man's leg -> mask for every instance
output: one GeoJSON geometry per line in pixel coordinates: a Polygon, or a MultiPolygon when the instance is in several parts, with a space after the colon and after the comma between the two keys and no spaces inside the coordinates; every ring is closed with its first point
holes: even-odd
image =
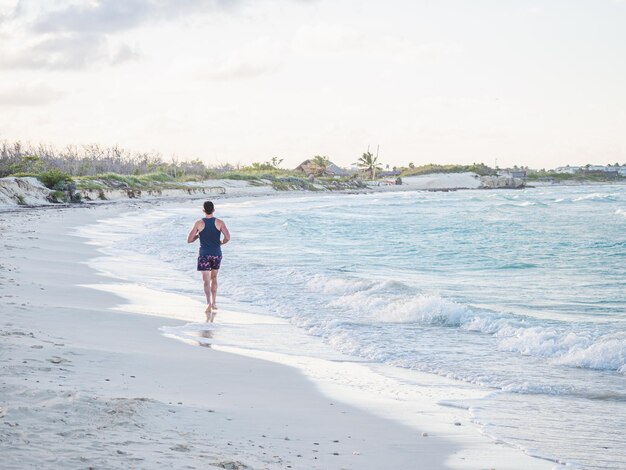
{"type": "Polygon", "coordinates": [[[219,271],[217,269],[213,269],[210,273],[211,273],[211,282],[210,280],[211,286],[210,285],[211,291],[212,300],[211,304],[213,309],[217,309],[216,303],[217,287],[218,287],[217,276],[219,271]]]}
{"type": "Polygon", "coordinates": [[[205,311],[207,317],[207,321],[212,321],[211,310],[211,275],[212,271],[201,271],[203,286],[204,291],[207,302],[207,307],[205,311]]]}

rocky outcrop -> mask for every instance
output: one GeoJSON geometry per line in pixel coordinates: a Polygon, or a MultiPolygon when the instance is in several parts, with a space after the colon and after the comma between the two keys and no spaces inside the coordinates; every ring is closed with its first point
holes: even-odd
{"type": "Polygon", "coordinates": [[[6,177],[0,179],[0,207],[9,207],[21,205],[36,205],[49,204],[49,198],[51,191],[43,185],[40,181],[33,177],[6,177]]]}
{"type": "Polygon", "coordinates": [[[526,187],[526,181],[523,179],[504,176],[481,176],[480,179],[481,184],[480,189],[520,189],[526,187]]]}
{"type": "Polygon", "coordinates": [[[167,188],[135,189],[130,188],[120,189],[80,189],[77,192],[84,201],[111,201],[123,199],[145,199],[167,197],[199,196],[209,194],[225,194],[225,187],[204,187],[192,186],[181,188],[167,188]]]}
{"type": "Polygon", "coordinates": [[[477,189],[481,186],[481,182],[477,174],[470,172],[462,173],[435,173],[424,175],[403,177],[402,182],[402,188],[406,189],[410,189],[434,191],[441,191],[463,189],[477,189]]]}
{"type": "MultiPolygon", "coordinates": [[[[143,199],[177,197],[199,197],[210,194],[223,194],[227,191],[222,186],[186,186],[182,184],[178,187],[172,188],[162,187],[138,189],[132,188],[76,189],[74,193],[78,200],[89,201],[111,201],[127,199],[143,199]]],[[[20,206],[41,205],[48,205],[53,203],[66,201],[66,191],[53,191],[45,187],[40,181],[33,177],[6,177],[0,179],[0,208],[8,208],[20,206]]]]}

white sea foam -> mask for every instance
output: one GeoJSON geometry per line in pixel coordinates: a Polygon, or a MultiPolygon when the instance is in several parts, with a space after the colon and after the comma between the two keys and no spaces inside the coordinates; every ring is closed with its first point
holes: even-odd
{"type": "MultiPolygon", "coordinates": [[[[572,412],[596,435],[616,434],[617,425],[604,432],[604,424],[593,421],[604,404],[572,411],[569,407],[571,397],[597,402],[620,403],[626,371],[624,337],[616,332],[624,331],[623,255],[622,247],[626,194],[622,186],[604,187],[601,194],[596,187],[559,187],[523,192],[402,193],[325,198],[292,198],[251,204],[223,203],[219,207],[234,236],[227,247],[220,291],[242,310],[280,317],[301,328],[299,338],[273,325],[266,328],[268,334],[258,335],[258,326],[220,330],[214,340],[261,349],[282,347],[287,355],[307,349],[306,334],[318,336],[335,350],[369,360],[427,372],[507,391],[488,421],[507,425],[494,435],[515,437],[518,428],[542,431],[546,437],[537,447],[552,441],[558,455],[594,454],[593,443],[572,447],[560,428],[569,423],[572,412]],[[537,409],[549,408],[561,414],[555,430],[549,422],[533,421],[523,406],[537,399],[544,400],[537,409]],[[506,400],[512,395],[520,399],[520,410],[510,415],[506,400]],[[614,215],[613,224],[607,223],[606,214],[614,215]]],[[[136,255],[136,268],[146,268],[141,281],[202,299],[193,264],[196,247],[183,243],[190,223],[198,216],[195,209],[180,209],[164,218],[157,212],[143,211],[150,220],[129,217],[119,226],[106,222],[94,227],[95,233],[114,232],[103,244],[136,255]],[[169,264],[176,275],[162,276],[153,260],[169,264]]],[[[208,342],[203,333],[187,329],[170,333],[193,342],[208,342]]],[[[221,319],[228,319],[228,304],[222,303],[221,319]]],[[[136,278],[134,269],[125,269],[124,276],[136,278]]],[[[623,412],[616,408],[616,422],[623,419],[623,412]]],[[[615,460],[616,452],[612,448],[606,454],[615,460]]]]}
{"type": "Polygon", "coordinates": [[[597,201],[613,201],[614,199],[614,195],[610,194],[602,193],[593,193],[582,196],[573,199],[574,202],[585,201],[590,201],[588,200],[597,201]]]}
{"type": "Polygon", "coordinates": [[[556,363],[579,367],[597,369],[616,370],[621,373],[626,373],[626,332],[623,331],[601,336],[591,341],[587,337],[578,342],[573,337],[565,349],[565,352],[556,359],[556,363]]]}
{"type": "Polygon", "coordinates": [[[460,326],[476,316],[469,308],[455,302],[444,299],[436,295],[420,295],[422,294],[407,298],[400,298],[394,301],[388,303],[375,314],[377,320],[384,322],[399,323],[417,323],[435,325],[456,326],[460,326]]]}
{"type": "MultiPolygon", "coordinates": [[[[620,333],[599,335],[593,331],[574,332],[573,325],[555,322],[555,326],[540,324],[535,319],[475,309],[437,295],[389,293],[390,288],[405,287],[399,283],[375,283],[357,279],[326,277],[319,275],[309,282],[309,287],[334,296],[328,305],[333,308],[346,309],[359,313],[358,318],[360,323],[400,323],[452,327],[487,334],[498,339],[498,350],[518,353],[522,355],[544,358],[557,364],[585,368],[603,370],[626,371],[626,334],[620,333]]],[[[342,345],[342,350],[348,352],[372,352],[374,348],[356,343],[345,330],[345,322],[334,320],[323,323],[322,329],[316,328],[311,331],[318,334],[323,330],[333,344],[342,345]]]]}
{"type": "Polygon", "coordinates": [[[344,295],[358,292],[364,290],[369,289],[374,286],[374,282],[345,278],[331,278],[321,275],[316,275],[308,281],[307,288],[312,291],[319,291],[328,294],[344,295]]]}

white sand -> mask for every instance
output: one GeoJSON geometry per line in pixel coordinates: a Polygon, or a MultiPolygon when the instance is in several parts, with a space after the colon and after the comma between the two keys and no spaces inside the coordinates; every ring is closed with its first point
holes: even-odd
{"type": "MultiPolygon", "coordinates": [[[[229,197],[251,197],[275,195],[302,194],[304,191],[276,191],[268,180],[252,184],[248,181],[222,179],[182,183],[187,189],[162,189],[146,190],[108,189],[103,191],[107,200],[100,200],[98,190],[80,190],[82,197],[93,204],[124,201],[128,202],[131,198],[146,201],[184,201],[190,198],[199,199],[208,197],[212,198],[229,197]],[[220,194],[225,191],[224,197],[220,194]]],[[[347,193],[366,192],[429,190],[479,189],[482,179],[473,173],[463,173],[447,174],[440,173],[403,178],[403,185],[388,184],[396,180],[369,182],[367,188],[341,190],[347,193]]],[[[23,178],[7,177],[0,179],[0,210],[19,208],[20,204],[40,206],[45,205],[55,205],[46,200],[51,191],[34,178],[23,178]]],[[[320,186],[321,193],[329,193],[320,186]]]]}
{"type": "Polygon", "coordinates": [[[466,173],[441,173],[419,176],[406,177],[402,179],[403,186],[407,185],[407,189],[434,190],[457,189],[478,189],[481,185],[480,177],[474,173],[466,173]]]}
{"type": "MultiPolygon", "coordinates": [[[[450,412],[434,404],[432,389],[443,382],[423,383],[423,393],[403,400],[387,396],[375,370],[350,362],[331,364],[314,358],[288,360],[286,355],[265,354],[265,360],[244,356],[251,352],[194,346],[162,336],[158,328],[179,326],[186,321],[160,317],[157,306],[167,310],[178,304],[183,319],[192,314],[194,300],[176,299],[99,276],[85,262],[98,255],[95,247],[72,235],[70,228],[127,210],[130,204],[106,205],[88,208],[33,210],[0,214],[0,468],[24,468],[217,468],[325,469],[552,468],[552,464],[526,456],[518,450],[490,441],[461,415],[462,426],[446,420],[450,412]],[[123,298],[110,292],[115,284],[123,298]],[[151,317],[135,312],[153,312],[151,317]]],[[[227,321],[228,312],[220,311],[220,321],[227,321]]],[[[246,323],[233,312],[230,318],[246,323]]]]}

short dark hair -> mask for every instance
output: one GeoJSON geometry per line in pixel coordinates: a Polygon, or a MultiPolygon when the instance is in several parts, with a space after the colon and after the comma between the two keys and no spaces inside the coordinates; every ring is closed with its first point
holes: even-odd
{"type": "Polygon", "coordinates": [[[214,211],[214,205],[212,201],[205,201],[203,205],[204,209],[204,212],[208,214],[212,214],[214,211]]]}

